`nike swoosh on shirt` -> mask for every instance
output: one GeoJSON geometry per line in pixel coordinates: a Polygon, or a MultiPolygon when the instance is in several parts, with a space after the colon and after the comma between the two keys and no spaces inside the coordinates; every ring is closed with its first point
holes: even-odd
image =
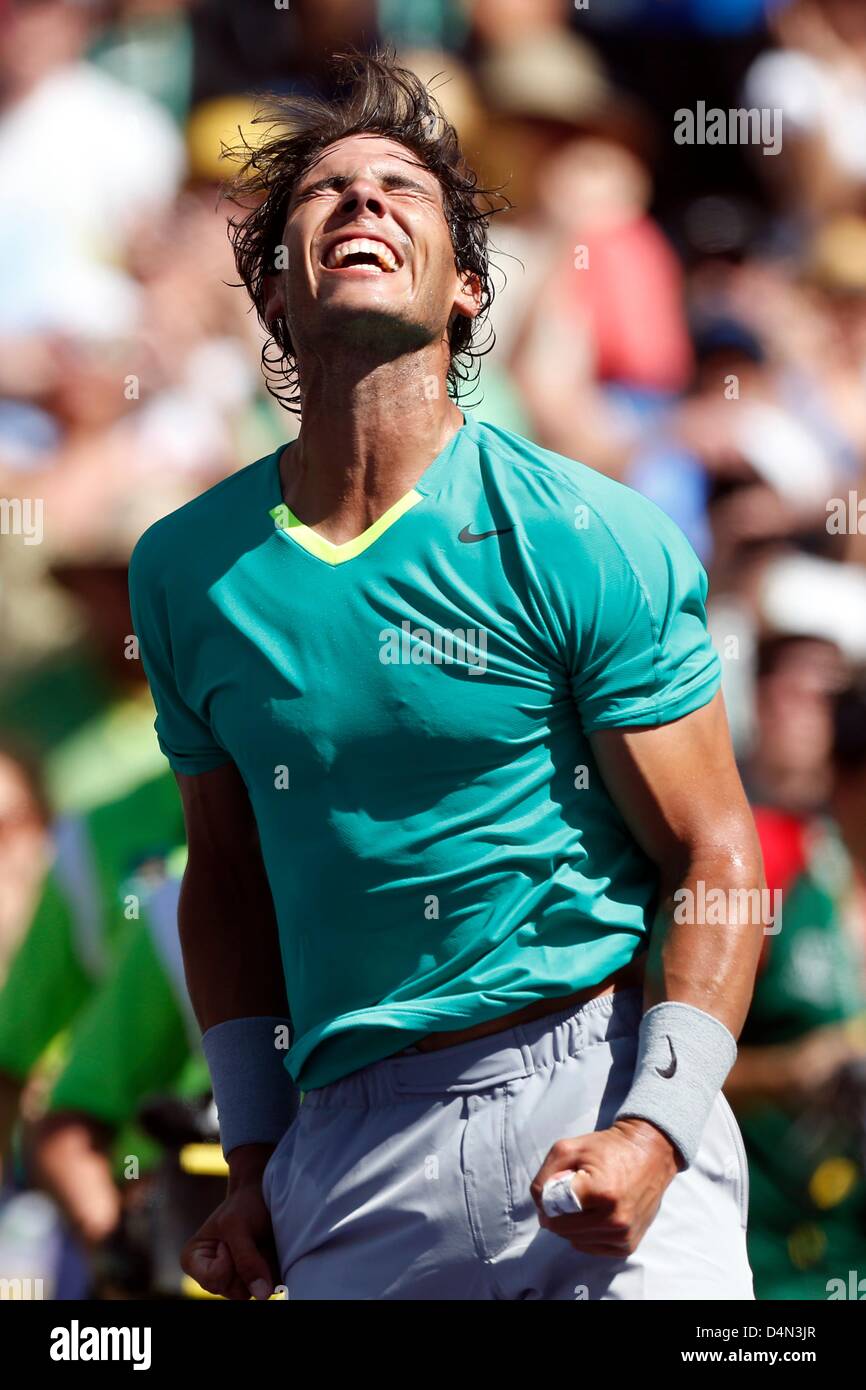
{"type": "Polygon", "coordinates": [[[669,1035],[666,1035],[669,1044],[671,1055],[671,1061],[664,1069],[658,1066],[654,1067],[658,1075],[665,1079],[671,1079],[676,1072],[678,1063],[673,1044],[669,1035]]]}
{"type": "Polygon", "coordinates": [[[513,526],[505,528],[496,529],[476,534],[472,533],[469,525],[463,527],[458,536],[458,540],[463,543],[469,543],[481,541],[490,537],[505,534],[514,530],[513,526]]]}

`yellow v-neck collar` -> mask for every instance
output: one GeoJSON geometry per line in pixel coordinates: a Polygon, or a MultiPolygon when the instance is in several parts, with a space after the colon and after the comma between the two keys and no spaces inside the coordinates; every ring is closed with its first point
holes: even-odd
{"type": "MultiPolygon", "coordinates": [[[[283,500],[268,510],[277,530],[314,556],[333,567],[355,558],[364,552],[400,518],[428,494],[431,482],[441,468],[446,466],[469,428],[469,421],[464,413],[463,424],[422,474],[415,486],[402,496],[370,526],[355,538],[339,544],[329,541],[300,520],[283,500]]],[[[280,447],[271,457],[276,466],[277,497],[280,495],[280,447]]]]}
{"type": "Polygon", "coordinates": [[[333,543],[299,520],[285,503],[279,504],[268,512],[279,530],[314,556],[332,565],[338,565],[358,556],[371,545],[397,520],[422,499],[422,494],[413,488],[401,497],[370,526],[356,537],[343,543],[333,543]]]}

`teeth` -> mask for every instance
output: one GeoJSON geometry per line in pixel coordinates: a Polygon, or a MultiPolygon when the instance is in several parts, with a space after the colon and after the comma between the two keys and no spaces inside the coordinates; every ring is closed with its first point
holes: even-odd
{"type": "Polygon", "coordinates": [[[377,259],[381,268],[386,271],[391,272],[398,270],[398,263],[394,255],[388,247],[382,242],[365,238],[359,238],[342,242],[329,250],[326,262],[327,268],[338,268],[348,255],[363,253],[374,255],[377,259]]]}

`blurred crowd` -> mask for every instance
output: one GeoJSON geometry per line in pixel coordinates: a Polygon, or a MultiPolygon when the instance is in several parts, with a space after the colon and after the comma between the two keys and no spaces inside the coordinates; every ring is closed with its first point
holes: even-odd
{"type": "Polygon", "coordinates": [[[709,612],[738,759],[756,812],[770,889],[783,909],[766,933],[755,998],[727,1093],[742,1126],[751,1170],[750,1247],[759,1298],[845,1298],[866,1273],[866,3],[858,0],[207,0],[0,0],[0,795],[0,1278],[44,1278],[44,1296],[182,1293],[173,1250],[204,1186],[221,1180],[207,1087],[179,961],[173,917],[185,849],[178,795],[159,752],[127,604],[126,560],[148,523],[296,434],[298,422],[269,396],[259,365],[265,339],[236,281],[218,187],[229,171],[223,148],[250,138],[257,94],[328,88],[330,53],[388,41],[434,88],[483,184],[508,195],[491,228],[496,293],[480,373],[461,401],[464,409],[610,474],[652,497],[685,531],[710,574],[709,612]],[[742,108],[775,120],[772,146],[755,125],[705,119],[742,108]]]}

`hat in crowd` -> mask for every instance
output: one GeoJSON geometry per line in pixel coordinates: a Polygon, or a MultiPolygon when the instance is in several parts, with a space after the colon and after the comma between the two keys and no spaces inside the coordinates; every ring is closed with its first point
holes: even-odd
{"type": "Polygon", "coordinates": [[[720,352],[744,357],[760,365],[765,359],[765,350],[757,334],[743,321],[727,316],[718,316],[699,321],[691,328],[695,355],[698,361],[703,361],[720,352]]]}
{"type": "Polygon", "coordinates": [[[835,476],[833,465],[823,445],[801,422],[779,406],[765,401],[745,400],[739,403],[733,430],[739,451],[762,480],[791,503],[809,506],[820,506],[832,492],[835,476]]]}
{"type": "Polygon", "coordinates": [[[256,105],[248,98],[237,96],[225,96],[206,101],[195,107],[187,121],[186,138],[190,178],[219,183],[231,175],[232,157],[230,151],[244,144],[254,146],[262,140],[264,131],[263,126],[254,124],[256,105]]]}
{"type": "Polygon", "coordinates": [[[399,61],[413,72],[427,85],[445,117],[455,128],[463,146],[471,146],[481,115],[481,103],[475,79],[465,63],[451,53],[436,49],[408,49],[400,52],[399,61]]]}
{"type": "Polygon", "coordinates": [[[481,88],[490,107],[499,114],[532,117],[579,125],[596,123],[612,107],[613,89],[602,64],[592,47],[574,35],[555,29],[542,29],[530,38],[496,47],[481,61],[479,72],[481,88]]]}
{"type": "Polygon", "coordinates": [[[527,39],[495,46],[481,61],[478,74],[481,90],[493,120],[546,122],[566,130],[571,126],[576,136],[593,136],[620,145],[643,161],[653,163],[658,130],[652,113],[633,95],[615,87],[594,48],[577,36],[561,29],[542,29],[527,39]]]}
{"type": "Polygon", "coordinates": [[[853,293],[866,292],[866,216],[847,215],[833,218],[818,231],[812,244],[809,260],[809,276],[822,287],[834,291],[853,293]]]}
{"type": "Polygon", "coordinates": [[[762,619],[777,632],[821,637],[833,642],[856,664],[866,661],[866,572],[859,566],[839,563],[799,553],[782,555],[767,566],[762,582],[759,602],[762,619]]]}

